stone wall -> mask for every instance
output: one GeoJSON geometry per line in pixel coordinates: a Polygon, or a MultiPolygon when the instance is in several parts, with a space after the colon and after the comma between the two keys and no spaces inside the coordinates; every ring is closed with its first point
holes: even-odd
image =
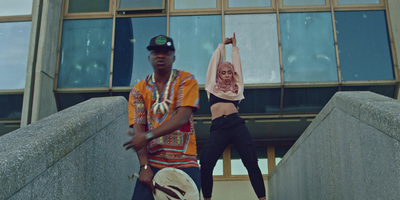
{"type": "Polygon", "coordinates": [[[126,199],[130,199],[133,192],[135,181],[129,180],[127,176],[140,169],[137,158],[133,151],[126,151],[121,145],[130,139],[125,132],[128,126],[127,103],[125,97],[108,97],[104,98],[95,98],[81,103],[45,118],[20,129],[14,131],[0,137],[0,199],[126,199]]]}
{"type": "Polygon", "coordinates": [[[269,176],[268,188],[270,200],[294,199],[298,200],[321,199],[398,199],[400,195],[400,101],[382,96],[369,92],[338,92],[333,97],[301,136],[283,158],[276,168],[269,176]]]}

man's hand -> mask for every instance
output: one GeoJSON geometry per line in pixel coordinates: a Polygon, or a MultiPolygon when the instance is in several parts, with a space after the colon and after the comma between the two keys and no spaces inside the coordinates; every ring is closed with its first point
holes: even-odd
{"type": "Polygon", "coordinates": [[[146,169],[142,168],[140,172],[139,179],[140,183],[141,182],[148,187],[151,188],[152,191],[155,195],[156,191],[153,182],[154,174],[150,167],[149,167],[146,169]]]}
{"type": "Polygon", "coordinates": [[[146,140],[145,132],[142,132],[134,133],[130,130],[127,130],[127,134],[133,136],[131,140],[123,144],[124,148],[125,146],[127,151],[128,149],[133,148],[134,148],[135,151],[137,151],[141,149],[147,145],[148,143],[147,138],[146,140]]]}

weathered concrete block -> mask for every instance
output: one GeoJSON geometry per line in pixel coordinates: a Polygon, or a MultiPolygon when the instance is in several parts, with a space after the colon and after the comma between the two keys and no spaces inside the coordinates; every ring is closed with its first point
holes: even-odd
{"type": "Polygon", "coordinates": [[[400,195],[400,113],[400,102],[396,100],[369,92],[337,92],[283,158],[273,172],[269,174],[269,199],[273,200],[278,199],[397,199],[400,195]]]}
{"type": "Polygon", "coordinates": [[[78,104],[32,124],[0,137],[0,199],[122,199],[129,199],[132,195],[135,182],[128,179],[128,175],[139,170],[138,159],[133,151],[126,151],[121,145],[131,138],[124,133],[128,127],[127,102],[124,97],[107,97],[105,98],[95,98],[78,104]]]}

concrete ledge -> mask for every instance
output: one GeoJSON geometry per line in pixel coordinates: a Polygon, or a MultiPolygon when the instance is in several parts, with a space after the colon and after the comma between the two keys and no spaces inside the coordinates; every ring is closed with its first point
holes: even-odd
{"type": "Polygon", "coordinates": [[[92,198],[98,195],[120,197],[114,192],[125,190],[120,194],[126,198],[132,194],[134,183],[127,179],[127,175],[138,169],[138,164],[134,153],[125,151],[121,144],[130,138],[124,133],[128,126],[127,111],[127,100],[123,97],[108,97],[104,98],[95,98],[69,108],[22,128],[0,137],[0,200],[13,196],[17,199],[25,199],[26,195],[30,195],[29,199],[38,199],[42,197],[48,199],[53,196],[58,198],[65,197],[69,199],[82,199],[83,196],[92,198]]]}
{"type": "Polygon", "coordinates": [[[392,199],[396,199],[400,194],[400,101],[389,98],[370,92],[337,92],[283,158],[279,164],[269,176],[269,199],[392,199]]]}

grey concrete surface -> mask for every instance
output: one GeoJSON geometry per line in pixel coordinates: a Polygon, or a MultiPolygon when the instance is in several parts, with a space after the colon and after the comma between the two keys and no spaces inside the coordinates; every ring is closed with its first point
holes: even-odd
{"type": "Polygon", "coordinates": [[[268,190],[270,200],[281,200],[302,199],[306,200],[321,199],[352,199],[398,199],[400,195],[400,101],[389,98],[370,92],[337,92],[287,153],[269,176],[268,190]]]}
{"type": "Polygon", "coordinates": [[[138,158],[133,151],[126,151],[121,145],[130,139],[125,132],[128,126],[127,103],[125,97],[107,97],[105,98],[94,98],[69,108],[0,137],[0,199],[131,199],[135,182],[128,179],[128,175],[139,170],[138,158]]]}

